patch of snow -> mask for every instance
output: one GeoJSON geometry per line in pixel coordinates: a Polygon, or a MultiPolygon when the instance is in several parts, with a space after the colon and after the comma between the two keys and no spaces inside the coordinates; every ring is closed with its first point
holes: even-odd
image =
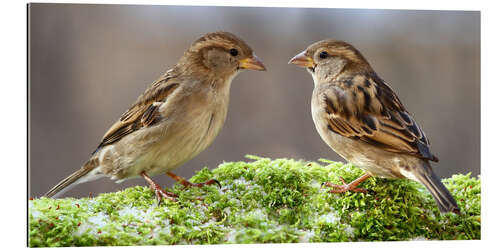
{"type": "Polygon", "coordinates": [[[223,211],[227,216],[230,216],[232,211],[231,212],[231,207],[227,206],[229,207],[224,208],[223,211]]]}
{"type": "Polygon", "coordinates": [[[315,236],[315,233],[311,230],[300,230],[300,231],[305,233],[299,238],[299,242],[304,243],[308,243],[310,239],[311,238],[315,236]]]}
{"type": "Polygon", "coordinates": [[[236,230],[230,230],[225,236],[225,242],[230,243],[236,243],[236,241],[235,240],[238,233],[236,230]]]}
{"type": "Polygon", "coordinates": [[[244,178],[245,177],[240,177],[239,179],[235,179],[233,182],[233,185],[237,185],[241,184],[248,185],[251,183],[244,178]]]}
{"type": "Polygon", "coordinates": [[[262,210],[263,209],[257,208],[255,209],[249,213],[250,215],[260,218],[267,220],[267,214],[262,210]]]}
{"type": "Polygon", "coordinates": [[[94,206],[97,202],[96,200],[92,199],[91,199],[87,202],[88,210],[88,211],[92,211],[94,207],[94,206]]]}
{"type": "Polygon", "coordinates": [[[151,238],[157,238],[160,231],[161,231],[161,227],[159,226],[155,226],[150,233],[151,238]]]}
{"type": "Polygon", "coordinates": [[[79,229],[72,234],[75,236],[79,236],[86,232],[87,232],[88,229],[92,229],[90,231],[91,234],[97,234],[97,232],[96,228],[100,228],[106,225],[106,224],[109,220],[109,217],[100,211],[99,213],[94,216],[88,218],[86,222],[81,223],[81,225],[77,228],[79,229]]]}
{"type": "Polygon", "coordinates": [[[193,225],[194,228],[195,225],[199,225],[199,222],[191,218],[187,220],[186,219],[186,223],[188,223],[192,225],[193,225]]]}
{"type": "Polygon", "coordinates": [[[312,188],[319,189],[321,188],[321,183],[320,183],[315,180],[314,180],[312,181],[311,181],[310,185],[312,188]]]}
{"type": "Polygon", "coordinates": [[[86,232],[87,232],[87,230],[92,228],[92,225],[88,223],[82,223],[78,228],[78,230],[74,232],[73,231],[73,236],[80,236],[86,232]]]}
{"type": "Polygon", "coordinates": [[[171,235],[171,226],[169,222],[168,222],[163,226],[158,225],[153,229],[152,234],[153,238],[159,237],[161,235],[171,235]]]}
{"type": "Polygon", "coordinates": [[[38,218],[40,216],[41,212],[37,210],[32,210],[31,213],[34,219],[38,218]]]}
{"type": "Polygon", "coordinates": [[[118,211],[119,216],[121,217],[129,215],[131,215],[135,217],[136,217],[136,216],[139,212],[140,211],[136,208],[132,207],[124,207],[124,208],[118,211]]]}
{"type": "Polygon", "coordinates": [[[319,218],[319,220],[325,220],[325,222],[333,224],[338,222],[340,221],[340,217],[338,217],[337,213],[333,212],[329,212],[328,214],[321,215],[319,218]]]}
{"type": "Polygon", "coordinates": [[[106,225],[106,223],[108,220],[109,219],[107,215],[102,212],[100,212],[94,216],[88,218],[88,222],[93,224],[97,227],[102,227],[106,225]]]}
{"type": "Polygon", "coordinates": [[[414,241],[425,241],[428,239],[422,236],[418,236],[420,237],[416,237],[409,240],[414,241]]]}
{"type": "Polygon", "coordinates": [[[348,235],[352,237],[353,235],[354,237],[354,228],[349,225],[347,225],[345,229],[345,231],[348,235]]]}

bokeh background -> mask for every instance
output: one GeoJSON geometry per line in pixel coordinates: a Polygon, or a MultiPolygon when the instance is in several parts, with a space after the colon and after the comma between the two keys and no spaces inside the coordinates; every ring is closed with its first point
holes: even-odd
{"type": "MultiPolygon", "coordinates": [[[[197,157],[173,172],[188,178],[203,167],[213,168],[224,161],[240,161],[248,154],[277,158],[283,157],[310,160],[322,158],[342,160],[321,140],[314,127],[310,112],[310,103],[313,81],[305,70],[286,64],[289,59],[315,41],[332,38],[348,41],[361,51],[381,77],[391,85],[405,105],[424,129],[431,142],[431,149],[441,160],[433,166],[440,177],[448,177],[455,173],[480,174],[480,13],[468,11],[386,10],[280,8],[150,6],[122,5],[30,4],[29,9],[29,196],[39,197],[59,181],[78,169],[88,158],[98,144],[103,134],[153,81],[173,65],[192,42],[205,33],[221,30],[233,32],[248,42],[268,68],[267,72],[244,72],[233,81],[230,107],[225,126],[212,145],[197,157]]],[[[134,185],[146,185],[142,179],[136,179],[117,184],[106,178],[94,182],[82,184],[63,195],[77,197],[86,196],[90,193],[110,192],[134,185]]],[[[166,176],[158,176],[154,179],[165,186],[174,182],[166,176]]]]}

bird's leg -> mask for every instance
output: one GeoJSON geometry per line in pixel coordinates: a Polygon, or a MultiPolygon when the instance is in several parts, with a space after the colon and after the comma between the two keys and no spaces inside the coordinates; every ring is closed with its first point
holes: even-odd
{"type": "Polygon", "coordinates": [[[160,185],[156,183],[144,172],[142,172],[141,175],[149,184],[151,189],[155,193],[158,204],[160,203],[162,198],[166,198],[172,200],[172,201],[176,201],[176,199],[175,198],[179,196],[175,194],[164,190],[163,190],[160,185]]]}
{"type": "Polygon", "coordinates": [[[368,191],[365,189],[361,188],[357,188],[358,185],[365,180],[371,176],[372,175],[366,174],[364,174],[364,175],[360,177],[348,184],[346,184],[344,179],[341,176],[340,179],[343,184],[339,185],[328,182],[323,183],[323,185],[334,188],[329,191],[331,193],[343,193],[349,191],[366,193],[368,191]]]}
{"type": "Polygon", "coordinates": [[[221,189],[221,186],[220,182],[214,179],[211,179],[205,182],[201,183],[192,183],[177,175],[169,171],[169,172],[166,173],[167,175],[175,180],[186,187],[190,187],[194,186],[197,187],[201,187],[206,185],[217,184],[221,189]]]}

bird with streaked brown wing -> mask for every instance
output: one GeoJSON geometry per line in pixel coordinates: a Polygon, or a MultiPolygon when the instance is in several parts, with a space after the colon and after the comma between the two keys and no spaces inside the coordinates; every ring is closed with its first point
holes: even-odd
{"type": "Polygon", "coordinates": [[[191,183],[169,171],[193,158],[210,145],[221,129],[225,121],[228,108],[230,88],[233,78],[244,69],[265,70],[264,66],[247,43],[229,32],[215,32],[204,35],[193,43],[172,69],[168,71],[152,84],[106,133],[89,160],[76,172],[64,179],[44,195],[50,197],[59,194],[77,184],[107,177],[118,182],[131,178],[142,176],[149,184],[159,202],[163,198],[175,199],[176,195],[164,190],[149,177],[164,172],[185,186],[202,186],[208,184],[219,183],[215,180],[210,180],[204,183],[191,183]]]}
{"type": "Polygon", "coordinates": [[[441,212],[452,212],[459,213],[458,205],[453,197],[433,171],[429,161],[437,162],[438,158],[430,152],[430,144],[424,132],[404,106],[391,87],[378,76],[360,52],[351,45],[345,42],[336,40],[324,40],[312,44],[308,48],[291,59],[289,63],[305,68],[312,76],[314,83],[311,106],[313,120],[317,130],[323,140],[337,153],[346,160],[365,170],[366,174],[348,184],[341,180],[344,185],[336,185],[328,182],[324,184],[332,188],[331,193],[339,193],[349,191],[363,192],[367,190],[356,187],[363,181],[371,176],[379,176],[389,178],[407,178],[421,183],[429,190],[436,202],[441,212]]]}

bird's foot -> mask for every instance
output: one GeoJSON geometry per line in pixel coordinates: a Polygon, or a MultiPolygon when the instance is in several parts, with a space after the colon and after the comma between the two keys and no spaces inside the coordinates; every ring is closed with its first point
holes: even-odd
{"type": "Polygon", "coordinates": [[[159,205],[161,203],[162,198],[168,199],[175,202],[178,195],[175,194],[171,192],[165,191],[165,190],[161,188],[161,186],[152,180],[146,173],[142,172],[141,174],[144,179],[149,183],[151,189],[155,194],[155,195],[159,205]]]}
{"type": "Polygon", "coordinates": [[[192,183],[181,177],[176,175],[175,174],[171,172],[167,172],[166,174],[181,184],[185,187],[202,187],[206,185],[208,185],[217,184],[219,187],[220,189],[222,187],[220,183],[220,182],[215,179],[211,179],[205,182],[199,183],[192,183]]]}
{"type": "Polygon", "coordinates": [[[366,193],[367,191],[366,189],[362,188],[358,188],[357,186],[366,179],[370,177],[370,175],[366,174],[348,184],[345,181],[341,176],[340,179],[342,183],[342,185],[334,184],[329,182],[325,182],[321,185],[324,185],[333,188],[328,192],[332,193],[343,193],[349,191],[366,193]]]}
{"type": "Polygon", "coordinates": [[[327,192],[334,193],[344,193],[348,191],[359,192],[366,193],[367,191],[367,190],[362,188],[358,188],[350,183],[348,184],[347,185],[342,177],[340,177],[341,180],[343,184],[341,185],[335,184],[328,182],[324,182],[323,185],[330,187],[332,187],[332,189],[327,192]]]}

